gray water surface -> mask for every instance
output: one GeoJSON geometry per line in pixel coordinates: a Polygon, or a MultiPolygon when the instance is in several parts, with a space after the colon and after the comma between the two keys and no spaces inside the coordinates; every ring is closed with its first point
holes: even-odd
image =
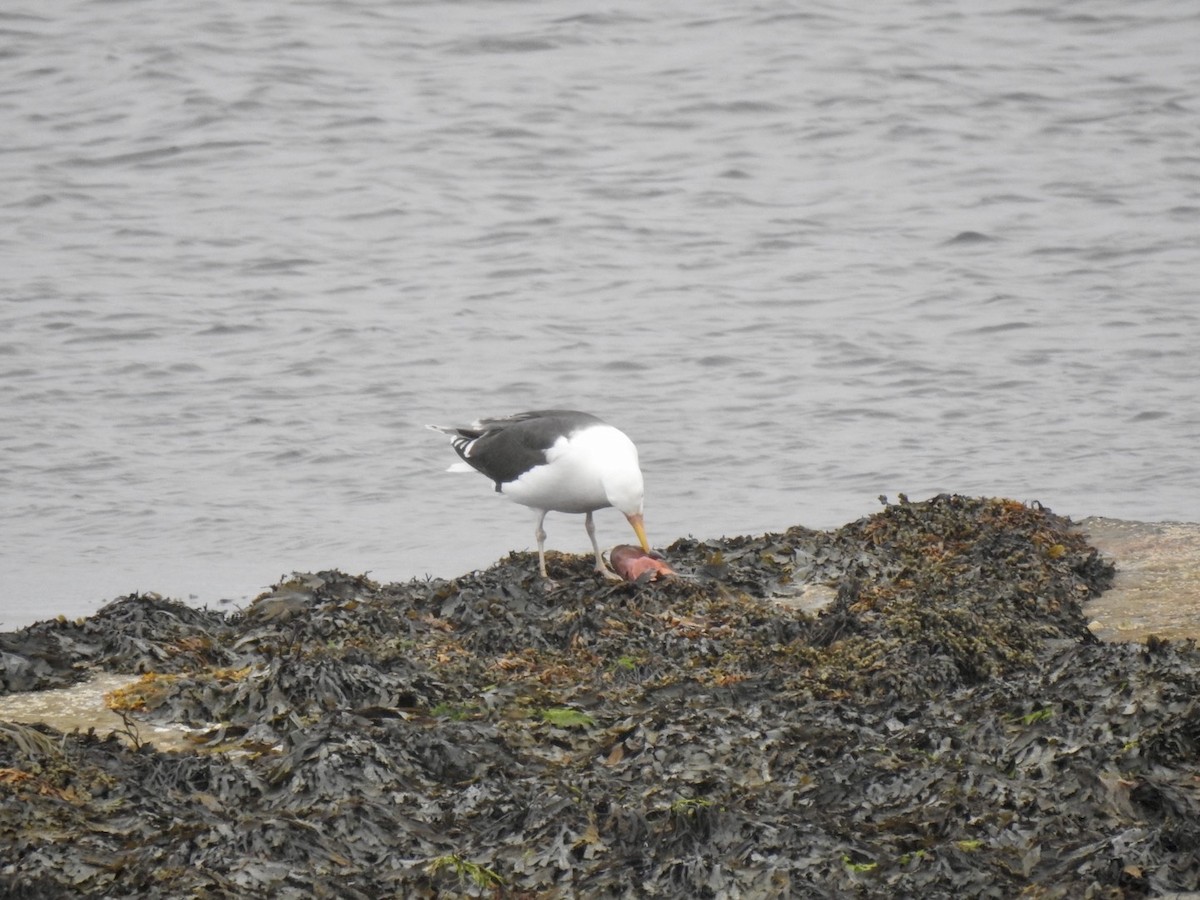
{"type": "MultiPolygon", "coordinates": [[[[1074,516],[1199,521],[1200,365],[1200,8],[1189,2],[1005,4],[885,3],[848,11],[842,4],[493,2],[429,3],[18,3],[0,17],[0,627],[91,611],[111,596],[142,589],[209,603],[251,596],[285,572],[334,566],[384,579],[457,574],[533,544],[533,514],[496,496],[482,477],[443,473],[453,454],[424,424],[558,405],[589,409],[625,429],[641,447],[651,540],[838,525],[878,509],[877,495],[1004,494],[1074,516]]],[[[578,553],[589,547],[579,518],[551,515],[549,547],[578,553]]],[[[632,538],[618,513],[598,514],[603,544],[632,538]]]]}

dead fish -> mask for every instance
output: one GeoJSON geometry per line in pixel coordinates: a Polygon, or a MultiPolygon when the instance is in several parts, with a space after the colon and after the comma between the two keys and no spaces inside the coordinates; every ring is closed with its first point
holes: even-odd
{"type": "Polygon", "coordinates": [[[632,545],[618,545],[609,552],[609,560],[614,570],[627,581],[637,581],[650,572],[649,580],[656,580],[661,576],[676,576],[676,571],[660,557],[632,545]]]}

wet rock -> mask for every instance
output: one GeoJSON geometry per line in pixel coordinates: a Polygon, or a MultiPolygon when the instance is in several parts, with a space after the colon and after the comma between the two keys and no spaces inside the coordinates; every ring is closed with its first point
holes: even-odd
{"type": "Polygon", "coordinates": [[[1200,636],[1200,529],[1200,523],[1141,523],[1091,517],[1079,523],[1089,542],[1117,564],[1118,570],[1113,589],[1085,606],[1091,630],[1105,640],[1147,640],[1153,637],[1175,639],[1200,636]]]}
{"type": "Polygon", "coordinates": [[[797,528],[758,537],[676,541],[666,555],[688,578],[600,584],[586,558],[557,558],[558,588],[547,593],[526,553],[464,578],[386,585],[332,571],[295,577],[229,617],[150,597],[123,598],[86,621],[43,623],[0,639],[12,683],[52,686],[98,670],[142,674],[109,701],[134,721],[182,723],[199,730],[195,750],[169,752],[91,734],[0,721],[0,895],[177,897],[576,896],[808,897],[987,896],[1136,897],[1191,890],[1200,878],[1199,653],[1191,642],[1101,645],[1089,630],[1080,605],[1111,584],[1113,569],[1066,519],[1013,501],[941,496],[923,503],[902,502],[832,533],[797,528]],[[794,605],[812,588],[832,597],[815,616],[794,605]]]}

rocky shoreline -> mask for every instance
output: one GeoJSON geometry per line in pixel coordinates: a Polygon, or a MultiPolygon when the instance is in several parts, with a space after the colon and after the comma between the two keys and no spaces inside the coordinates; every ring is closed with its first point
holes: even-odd
{"type": "Polygon", "coordinates": [[[582,559],[553,558],[559,589],[543,591],[527,553],[461,578],[382,585],[334,571],[295,577],[232,616],[147,596],[121,598],[86,620],[46,622],[0,636],[0,686],[6,694],[90,683],[121,723],[120,734],[73,732],[0,718],[0,897],[377,897],[494,896],[517,897],[961,897],[1142,897],[1196,889],[1200,870],[1200,654],[1192,641],[1100,642],[1089,605],[1113,584],[1114,567],[1073,524],[1035,505],[946,495],[921,503],[900,502],[838,530],[675,542],[665,555],[686,578],[650,584],[600,584],[582,559]]]}

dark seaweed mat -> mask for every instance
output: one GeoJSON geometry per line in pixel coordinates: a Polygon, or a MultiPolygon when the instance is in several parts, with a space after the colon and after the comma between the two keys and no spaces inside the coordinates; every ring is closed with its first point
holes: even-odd
{"type": "Polygon", "coordinates": [[[381,586],[336,572],[297,577],[230,617],[155,598],[124,597],[82,623],[48,622],[0,638],[7,686],[53,686],[79,678],[81,667],[153,673],[122,700],[145,718],[217,724],[197,752],[174,753],[0,722],[0,896],[279,897],[496,896],[881,897],[1132,897],[1197,887],[1200,869],[1200,656],[1192,644],[1101,645],[1087,631],[1078,603],[1109,585],[1113,570],[1057,515],[1009,501],[942,496],[921,504],[900,503],[830,534],[801,529],[753,538],[677,542],[665,555],[696,580],[613,586],[597,582],[584,559],[552,558],[561,588],[546,595],[526,553],[464,578],[381,586]],[[837,584],[838,601],[814,619],[770,600],[813,580],[837,584]]]}

